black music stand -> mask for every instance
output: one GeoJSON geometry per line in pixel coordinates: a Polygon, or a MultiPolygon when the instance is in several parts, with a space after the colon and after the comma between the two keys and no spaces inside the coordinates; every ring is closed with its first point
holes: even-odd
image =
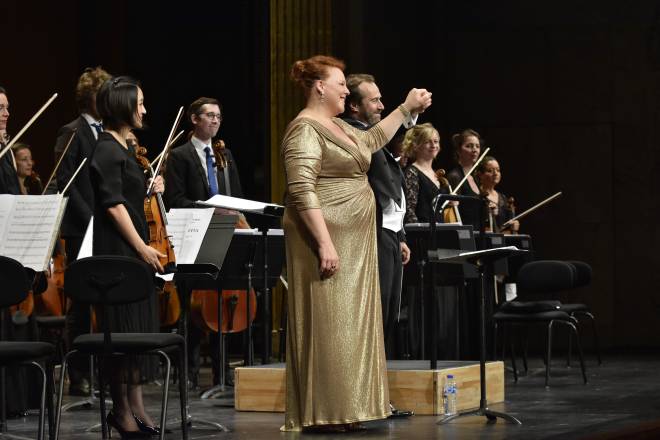
{"type": "MultiPolygon", "coordinates": [[[[236,230],[227,253],[228,257],[220,272],[219,278],[221,287],[218,289],[227,289],[244,290],[259,289],[263,292],[275,286],[282,270],[268,271],[269,267],[281,268],[284,260],[284,238],[280,229],[268,229],[267,227],[256,233],[251,230],[236,230]],[[261,274],[255,273],[255,269],[266,268],[261,274]]],[[[227,397],[225,367],[223,335],[219,335],[218,346],[221,361],[218,384],[200,395],[202,399],[221,397],[227,397]]],[[[247,326],[244,336],[244,365],[253,365],[252,323],[250,323],[251,307],[249,295],[247,299],[246,318],[247,326]]],[[[263,321],[269,321],[270,315],[268,297],[265,293],[263,300],[264,306],[263,321]]],[[[264,345],[268,346],[270,330],[264,322],[264,345]]],[[[218,305],[218,316],[222,316],[222,306],[219,300],[218,305]]]]}
{"type": "MultiPolygon", "coordinates": [[[[184,376],[188,381],[188,322],[191,292],[195,289],[216,289],[218,284],[218,277],[226,256],[233,235],[234,227],[237,218],[233,215],[214,215],[208,228],[194,264],[177,264],[177,271],[174,275],[174,279],[180,299],[181,307],[180,325],[181,333],[184,338],[184,376]]],[[[192,426],[196,423],[208,426],[224,432],[229,432],[228,428],[216,422],[194,417],[189,412],[188,388],[186,384],[185,391],[185,412],[188,424],[192,426]]]]}
{"type": "Polygon", "coordinates": [[[480,383],[480,404],[478,409],[448,416],[436,423],[443,424],[462,416],[486,416],[489,421],[495,421],[498,417],[515,424],[522,424],[520,420],[508,414],[490,410],[487,405],[486,390],[485,345],[485,297],[484,274],[493,263],[499,259],[522,254],[526,252],[513,247],[486,249],[478,251],[461,253],[456,251],[440,249],[428,251],[429,262],[436,263],[450,263],[463,264],[467,262],[475,265],[479,272],[480,295],[479,299],[480,311],[480,383]]]}
{"type": "MultiPolygon", "coordinates": [[[[268,230],[273,226],[273,222],[280,219],[284,214],[284,206],[274,204],[258,202],[243,199],[221,196],[225,197],[225,201],[218,204],[201,201],[196,202],[196,205],[202,207],[212,207],[233,210],[246,214],[250,222],[250,224],[257,227],[261,233],[262,242],[261,246],[263,259],[262,275],[263,285],[263,297],[264,311],[262,319],[263,323],[264,345],[262,356],[262,364],[270,363],[270,319],[270,288],[274,286],[280,274],[275,278],[275,282],[271,282],[272,278],[269,274],[269,259],[268,230]]],[[[246,353],[245,366],[253,365],[253,357],[251,352],[246,353]]],[[[248,331],[247,336],[251,341],[252,334],[252,330],[248,320],[248,331]]],[[[250,307],[249,294],[247,297],[247,311],[249,319],[250,307]]],[[[259,268],[259,265],[254,266],[259,268]]]]}

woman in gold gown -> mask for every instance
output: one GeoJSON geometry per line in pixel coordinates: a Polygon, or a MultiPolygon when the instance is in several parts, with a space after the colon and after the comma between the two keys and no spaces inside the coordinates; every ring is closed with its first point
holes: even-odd
{"type": "Polygon", "coordinates": [[[385,145],[410,113],[422,113],[431,103],[431,94],[424,89],[411,89],[403,105],[369,130],[363,132],[334,117],[343,112],[347,90],[341,61],[326,55],[295,62],[291,73],[293,80],[303,88],[307,99],[306,106],[288,126],[281,146],[287,181],[286,209],[283,222],[286,240],[289,293],[287,334],[286,411],[284,430],[321,427],[326,430],[348,430],[356,428],[358,422],[386,418],[390,413],[384,349],[376,248],[375,201],[366,176],[372,153],[385,145]]]}

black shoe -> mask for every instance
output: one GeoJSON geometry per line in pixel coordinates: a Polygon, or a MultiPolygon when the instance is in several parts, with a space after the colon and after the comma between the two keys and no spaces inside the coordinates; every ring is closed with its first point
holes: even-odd
{"type": "Polygon", "coordinates": [[[84,396],[86,397],[90,395],[90,383],[85,377],[75,382],[72,381],[69,386],[69,395],[74,396],[84,396]]]}
{"type": "MultiPolygon", "coordinates": [[[[160,435],[161,431],[161,428],[157,426],[150,426],[146,424],[143,420],[138,417],[134,415],[135,416],[133,416],[138,426],[139,430],[143,432],[148,433],[151,435],[160,435]]],[[[172,432],[172,431],[166,428],[164,433],[168,434],[172,432]]]]}
{"type": "Polygon", "coordinates": [[[400,410],[396,409],[391,403],[390,405],[391,412],[392,414],[387,418],[406,418],[414,415],[414,411],[400,410]]]}
{"type": "Polygon", "coordinates": [[[136,431],[126,431],[117,421],[112,411],[107,414],[106,420],[109,430],[109,434],[111,438],[111,432],[113,428],[120,433],[121,439],[142,439],[151,438],[152,434],[147,433],[140,430],[136,431]]]}

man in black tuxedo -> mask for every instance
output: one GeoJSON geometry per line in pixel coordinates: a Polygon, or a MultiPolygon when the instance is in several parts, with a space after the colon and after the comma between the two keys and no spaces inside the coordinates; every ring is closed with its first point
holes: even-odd
{"type": "MultiPolygon", "coordinates": [[[[376,199],[377,234],[380,284],[385,344],[388,359],[394,356],[395,329],[400,309],[403,271],[403,266],[410,260],[410,251],[405,241],[405,234],[403,228],[403,217],[405,213],[405,199],[403,189],[403,174],[398,163],[386,146],[372,155],[368,178],[376,199]]],[[[347,104],[344,120],[354,126],[365,130],[380,121],[381,113],[384,109],[380,93],[373,76],[364,74],[352,74],[347,77],[347,84],[350,94],[347,98],[347,104]]]]}
{"type": "MultiPolygon", "coordinates": [[[[56,177],[58,191],[63,191],[82,161],[90,156],[95,146],[98,135],[103,129],[101,121],[96,109],[96,94],[104,82],[112,77],[100,67],[85,69],[78,80],[75,91],[76,101],[80,115],[76,119],[59,129],[54,149],[56,160],[64,153],[56,177]],[[66,146],[75,130],[75,134],[68,149],[64,152],[66,146]]],[[[94,196],[90,181],[89,166],[84,165],[67,191],[69,199],[61,226],[60,235],[65,241],[65,249],[70,263],[76,259],[94,208],[94,196]]],[[[89,332],[89,306],[73,302],[67,313],[66,320],[66,336],[69,346],[76,336],[89,332]]],[[[89,366],[88,357],[73,358],[69,368],[70,384],[70,395],[87,395],[89,391],[89,366]]]]}
{"type": "MultiPolygon", "coordinates": [[[[0,159],[0,194],[10,194],[17,195],[21,193],[16,168],[15,160],[11,149],[0,159]]],[[[9,115],[9,103],[6,90],[0,86],[0,150],[5,148],[9,141],[9,136],[6,132],[9,115]]]]}
{"type": "MultiPolygon", "coordinates": [[[[167,160],[165,175],[167,184],[164,196],[164,200],[168,210],[172,208],[193,208],[196,201],[205,200],[217,194],[239,197],[243,197],[237,166],[230,151],[221,139],[213,146],[213,139],[217,134],[222,121],[221,104],[214,98],[200,97],[188,107],[187,117],[193,129],[189,141],[171,151],[167,160]]],[[[203,333],[194,325],[189,325],[189,377],[193,387],[197,387],[200,364],[200,343],[203,333]]],[[[219,357],[216,351],[218,334],[211,332],[209,340],[214,385],[218,383],[219,373],[219,357]]]]}
{"type": "MultiPolygon", "coordinates": [[[[403,266],[410,261],[410,250],[406,244],[403,226],[403,219],[406,209],[403,187],[404,177],[401,169],[392,152],[388,149],[389,145],[372,154],[368,178],[376,199],[377,243],[384,337],[387,358],[392,358],[395,354],[395,332],[400,312],[403,271],[403,266]]],[[[364,74],[352,74],[347,77],[347,84],[350,94],[347,98],[347,105],[343,120],[356,127],[365,130],[380,121],[384,107],[381,94],[372,75],[364,74]]],[[[392,407],[392,417],[412,416],[412,412],[399,410],[392,407]]]]}
{"type": "Polygon", "coordinates": [[[202,97],[192,103],[187,112],[187,116],[193,127],[193,131],[189,141],[171,151],[167,162],[166,173],[166,181],[165,202],[168,208],[192,208],[197,200],[206,200],[216,194],[228,195],[235,197],[242,197],[242,191],[237,168],[230,150],[224,147],[224,143],[221,139],[214,149],[212,139],[216,136],[222,121],[222,115],[220,105],[216,99],[202,97]]]}

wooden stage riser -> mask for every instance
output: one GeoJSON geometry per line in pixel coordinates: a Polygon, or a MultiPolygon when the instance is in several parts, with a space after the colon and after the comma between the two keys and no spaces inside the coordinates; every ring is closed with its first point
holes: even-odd
{"type": "MultiPolygon", "coordinates": [[[[390,399],[395,408],[412,410],[419,415],[438,415],[443,413],[443,400],[442,391],[447,374],[453,374],[457,384],[457,402],[458,410],[478,408],[480,399],[479,364],[472,365],[434,370],[388,370],[390,399]]],[[[248,368],[235,368],[235,409],[241,411],[285,412],[285,372],[283,368],[248,368]]],[[[487,398],[489,403],[496,403],[504,401],[504,366],[502,362],[487,362],[486,368],[487,398]]]]}

